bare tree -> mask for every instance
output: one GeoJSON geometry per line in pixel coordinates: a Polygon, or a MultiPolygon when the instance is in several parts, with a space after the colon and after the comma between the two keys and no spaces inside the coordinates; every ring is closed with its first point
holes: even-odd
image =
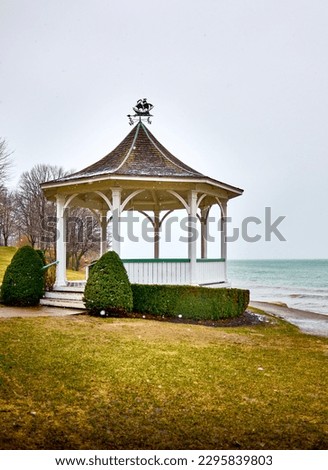
{"type": "Polygon", "coordinates": [[[72,269],[78,271],[81,265],[81,259],[91,252],[99,252],[100,234],[100,227],[99,220],[91,210],[84,208],[69,208],[69,214],[67,218],[67,260],[72,269]]]}
{"type": "Polygon", "coordinates": [[[3,189],[5,184],[6,178],[8,177],[8,173],[11,166],[10,156],[13,152],[8,151],[7,143],[5,139],[4,138],[0,138],[0,189],[3,189]]]}
{"type": "Polygon", "coordinates": [[[37,164],[29,171],[24,172],[20,179],[17,194],[17,216],[20,230],[27,238],[32,247],[36,247],[44,249],[48,249],[53,246],[55,239],[43,237],[44,221],[54,219],[56,216],[55,204],[47,200],[44,195],[40,186],[41,183],[57,179],[67,174],[62,167],[43,164],[37,164]]]}
{"type": "Polygon", "coordinates": [[[13,244],[17,234],[16,229],[16,196],[14,191],[10,191],[6,188],[0,189],[0,245],[8,246],[10,240],[13,244]]]}
{"type": "MultiPolygon", "coordinates": [[[[26,236],[31,246],[50,251],[55,255],[56,245],[56,204],[46,199],[40,186],[41,183],[57,179],[67,174],[63,169],[56,166],[41,164],[33,166],[32,170],[23,173],[20,179],[17,194],[17,213],[18,223],[21,234],[26,236]]],[[[67,220],[67,265],[72,267],[75,270],[79,270],[81,261],[86,254],[94,250],[99,250],[99,223],[94,213],[87,209],[78,207],[68,209],[67,220]]]]}

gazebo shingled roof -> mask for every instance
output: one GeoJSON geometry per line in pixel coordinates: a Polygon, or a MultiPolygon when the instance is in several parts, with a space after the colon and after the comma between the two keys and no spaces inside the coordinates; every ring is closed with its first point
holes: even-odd
{"type": "Polygon", "coordinates": [[[195,177],[197,178],[205,176],[191,168],[172,155],[153,135],[142,122],[139,122],[114,150],[97,162],[77,172],[62,178],[57,181],[65,181],[88,177],[95,177],[99,175],[113,174],[131,176],[160,176],[195,177]]]}
{"type": "Polygon", "coordinates": [[[165,178],[165,177],[182,178],[211,181],[237,192],[236,196],[240,194],[244,191],[238,188],[211,178],[193,169],[177,158],[162,145],[140,120],[138,123],[116,148],[100,160],[81,170],[53,181],[49,181],[41,186],[45,188],[54,183],[56,186],[62,182],[77,182],[86,178],[90,179],[94,179],[108,175],[109,177],[118,176],[130,176],[165,178]]]}

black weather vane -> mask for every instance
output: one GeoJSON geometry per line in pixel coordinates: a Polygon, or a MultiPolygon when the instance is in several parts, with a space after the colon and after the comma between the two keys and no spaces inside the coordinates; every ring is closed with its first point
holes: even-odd
{"type": "Polygon", "coordinates": [[[150,116],[151,117],[153,116],[150,114],[151,108],[152,110],[154,106],[152,104],[148,103],[146,98],[142,99],[139,99],[133,109],[136,113],[133,115],[126,115],[129,119],[129,124],[132,125],[136,122],[138,121],[140,122],[143,118],[146,119],[149,124],[151,124],[150,116]]]}

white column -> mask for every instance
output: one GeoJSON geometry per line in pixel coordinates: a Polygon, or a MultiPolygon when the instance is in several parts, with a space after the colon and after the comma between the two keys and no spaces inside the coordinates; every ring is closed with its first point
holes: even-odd
{"type": "Polygon", "coordinates": [[[112,250],[116,252],[120,257],[120,246],[122,239],[120,236],[120,227],[121,205],[121,188],[112,188],[112,250]]]}
{"type": "Polygon", "coordinates": [[[188,201],[189,207],[188,220],[189,234],[188,249],[188,257],[190,260],[190,284],[197,284],[196,273],[196,267],[197,245],[197,191],[191,190],[189,193],[188,201]]]}
{"type": "Polygon", "coordinates": [[[56,278],[55,287],[62,287],[67,285],[66,272],[66,219],[65,200],[65,196],[61,195],[56,195],[57,203],[57,231],[56,250],[56,254],[58,263],[56,269],[56,278]]]}
{"type": "Polygon", "coordinates": [[[154,258],[157,259],[159,258],[159,245],[160,239],[159,235],[160,223],[160,212],[156,210],[154,212],[153,224],[154,230],[154,258]]]}
{"type": "Polygon", "coordinates": [[[227,214],[227,201],[222,201],[221,206],[221,220],[222,224],[221,229],[222,227],[221,234],[221,256],[224,260],[224,275],[226,282],[227,280],[227,272],[226,268],[227,262],[227,240],[226,242],[227,236],[227,220],[226,222],[227,214]]]}
{"type": "Polygon", "coordinates": [[[107,210],[104,210],[100,211],[100,256],[101,256],[107,252],[107,210]]]}
{"type": "Polygon", "coordinates": [[[207,219],[209,211],[209,207],[201,209],[201,258],[206,260],[207,256],[207,251],[208,231],[208,226],[207,219]]]}

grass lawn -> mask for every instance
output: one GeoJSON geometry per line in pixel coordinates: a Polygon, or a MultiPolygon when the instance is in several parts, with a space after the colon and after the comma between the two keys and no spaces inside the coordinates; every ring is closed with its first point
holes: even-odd
{"type": "MultiPolygon", "coordinates": [[[[16,247],[6,247],[0,246],[0,284],[2,283],[3,277],[6,269],[17,249],[16,247]]],[[[67,269],[66,274],[67,272],[67,279],[72,281],[79,280],[85,280],[85,274],[84,270],[82,271],[72,271],[74,270],[67,269]]]]}
{"type": "Polygon", "coordinates": [[[20,318],[0,320],[0,448],[5,449],[327,449],[328,441],[327,381],[328,373],[328,339],[302,334],[293,326],[279,320],[263,325],[233,328],[211,328],[202,326],[129,319],[100,319],[82,315],[66,318],[20,318]]]}
{"type": "Polygon", "coordinates": [[[75,271],[70,269],[67,269],[66,272],[67,280],[74,281],[85,280],[85,275],[86,275],[84,270],[79,271],[75,271]]]}
{"type": "Polygon", "coordinates": [[[14,247],[6,247],[0,246],[0,285],[2,282],[3,276],[7,267],[15,253],[17,249],[14,247]]]}

